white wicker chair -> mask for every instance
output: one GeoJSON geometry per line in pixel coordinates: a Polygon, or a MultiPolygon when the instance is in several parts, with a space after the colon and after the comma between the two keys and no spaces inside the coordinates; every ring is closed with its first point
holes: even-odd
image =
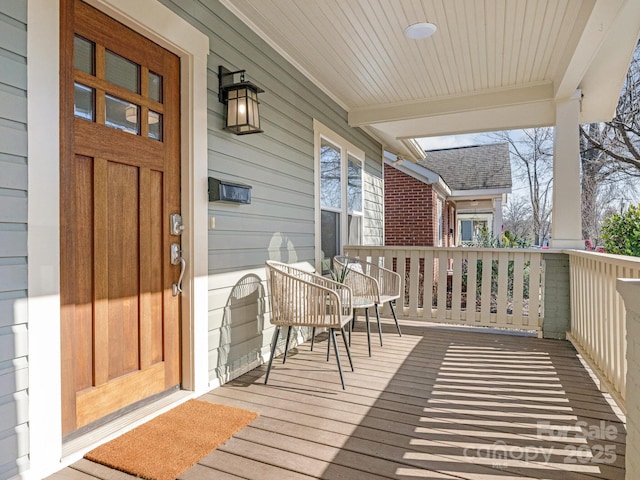
{"type": "MultiPolygon", "coordinates": [[[[382,346],[382,333],[378,306],[388,302],[391,309],[398,333],[401,337],[401,331],[394,308],[394,301],[400,298],[400,276],[395,272],[370,262],[357,258],[345,256],[334,256],[334,268],[341,270],[347,267],[349,271],[345,278],[345,284],[351,288],[354,297],[365,297],[373,302],[375,310],[381,346],[382,346]]],[[[369,355],[371,355],[369,319],[367,310],[367,332],[369,344],[369,355]]]]}
{"type": "Polygon", "coordinates": [[[344,329],[345,325],[351,321],[353,312],[351,304],[352,293],[348,286],[309,272],[301,270],[284,263],[273,261],[267,261],[265,265],[271,310],[270,321],[276,327],[273,335],[271,353],[265,378],[265,384],[267,383],[281,327],[288,327],[283,363],[285,362],[290,339],[291,327],[299,326],[327,328],[332,339],[342,386],[345,387],[342,369],[335,331],[337,328],[342,334],[352,371],[353,367],[351,356],[344,329]]]}

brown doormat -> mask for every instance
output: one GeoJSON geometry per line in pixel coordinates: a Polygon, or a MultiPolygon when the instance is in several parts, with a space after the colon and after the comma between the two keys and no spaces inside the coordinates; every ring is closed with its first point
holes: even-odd
{"type": "Polygon", "coordinates": [[[151,480],[172,480],[230,438],[238,431],[246,426],[258,416],[257,412],[196,400],[190,400],[86,454],[84,458],[136,476],[151,480]]]}

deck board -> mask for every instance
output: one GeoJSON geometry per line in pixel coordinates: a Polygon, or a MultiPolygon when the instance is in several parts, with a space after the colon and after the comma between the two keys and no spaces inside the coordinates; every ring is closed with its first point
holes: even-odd
{"type": "MultiPolygon", "coordinates": [[[[384,347],[380,347],[373,321],[371,358],[368,353],[361,321],[353,337],[352,350],[355,372],[349,370],[344,346],[340,346],[347,388],[341,388],[333,351],[330,362],[326,362],[326,335],[319,335],[312,353],[307,343],[290,351],[286,363],[275,358],[268,386],[263,384],[266,366],[256,369],[203,396],[203,400],[259,411],[260,417],[181,476],[182,480],[224,479],[343,479],[412,478],[484,480],[535,479],[570,480],[624,480],[626,427],[598,389],[569,342],[495,333],[479,333],[475,329],[431,326],[417,322],[403,322],[403,337],[396,334],[394,325],[384,319],[384,347]],[[609,428],[610,438],[597,438],[601,428],[609,428]]],[[[127,480],[132,477],[83,460],[52,476],[51,480],[127,480]]]]}

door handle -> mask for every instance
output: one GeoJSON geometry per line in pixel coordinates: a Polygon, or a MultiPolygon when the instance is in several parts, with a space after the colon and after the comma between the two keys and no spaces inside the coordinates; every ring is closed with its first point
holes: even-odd
{"type": "Polygon", "coordinates": [[[182,251],[179,243],[172,243],[170,251],[171,258],[170,259],[172,265],[180,265],[181,267],[179,278],[177,282],[172,284],[172,292],[173,296],[178,296],[182,291],[182,283],[184,275],[186,268],[186,261],[182,255],[182,251]]]}

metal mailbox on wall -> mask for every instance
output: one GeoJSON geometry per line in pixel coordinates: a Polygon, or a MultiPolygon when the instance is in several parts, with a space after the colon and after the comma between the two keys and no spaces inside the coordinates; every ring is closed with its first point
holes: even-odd
{"type": "Polygon", "coordinates": [[[252,187],[248,185],[239,184],[208,177],[209,202],[217,202],[219,201],[232,203],[249,204],[251,203],[251,191],[252,187]]]}

